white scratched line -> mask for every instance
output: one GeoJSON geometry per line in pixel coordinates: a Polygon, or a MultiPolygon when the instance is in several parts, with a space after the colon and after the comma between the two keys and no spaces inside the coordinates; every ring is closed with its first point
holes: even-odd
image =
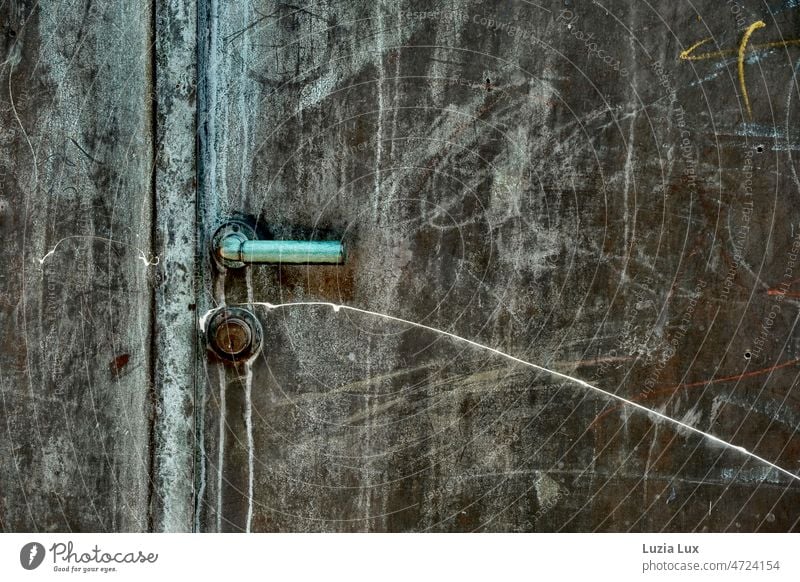
{"type": "Polygon", "coordinates": [[[64,242],[71,239],[93,239],[119,245],[139,251],[138,259],[142,261],[145,266],[154,266],[159,264],[159,257],[148,258],[143,249],[131,244],[100,236],[90,235],[72,235],[59,239],[49,252],[45,254],[42,258],[38,259],[41,266],[50,256],[52,256],[60,245],[64,242]]]}
{"type": "MultiPolygon", "coordinates": [[[[725,440],[696,428],[688,424],[613,393],[604,390],[578,378],[532,363],[496,349],[443,330],[397,317],[354,307],[327,302],[313,302],[297,302],[278,304],[263,302],[250,303],[249,305],[263,306],[271,310],[287,308],[298,306],[317,306],[330,307],[337,313],[342,310],[373,316],[427,330],[493,353],[509,360],[565,380],[599,393],[694,433],[723,446],[766,464],[781,473],[795,480],[800,481],[800,476],[795,474],[740,446],[735,445],[725,440]]],[[[203,327],[210,312],[207,312],[200,320],[203,327]]]]}
{"type": "Polygon", "coordinates": [[[253,381],[252,364],[252,359],[246,363],[245,388],[245,421],[247,437],[248,467],[248,508],[246,522],[246,533],[250,533],[253,517],[254,495],[254,445],[252,415],[252,385],[253,381]]]}

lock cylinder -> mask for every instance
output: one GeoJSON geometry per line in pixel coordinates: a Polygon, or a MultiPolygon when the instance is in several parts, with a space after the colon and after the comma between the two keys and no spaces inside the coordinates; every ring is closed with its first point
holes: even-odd
{"type": "Polygon", "coordinates": [[[212,314],[206,327],[206,337],[208,346],[217,356],[226,361],[236,363],[245,362],[258,354],[261,350],[263,334],[261,325],[257,317],[246,309],[235,307],[225,307],[212,314]]]}

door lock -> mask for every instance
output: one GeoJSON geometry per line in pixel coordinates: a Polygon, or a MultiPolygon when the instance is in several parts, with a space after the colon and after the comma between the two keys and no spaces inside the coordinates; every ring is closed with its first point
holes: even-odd
{"type": "Polygon", "coordinates": [[[224,307],[211,315],[206,328],[206,336],[208,344],[217,356],[224,360],[231,362],[244,362],[258,354],[261,348],[263,332],[259,320],[248,310],[236,307],[224,307]]]}
{"type": "Polygon", "coordinates": [[[248,264],[342,264],[345,260],[345,248],[343,243],[339,241],[258,240],[254,229],[244,222],[232,221],[223,225],[215,234],[212,242],[215,259],[225,267],[240,268],[248,264]]]}
{"type": "MultiPolygon", "coordinates": [[[[215,233],[212,240],[213,255],[218,264],[228,268],[240,268],[250,264],[342,264],[345,260],[345,248],[343,243],[335,241],[258,240],[255,230],[245,222],[233,220],[222,225],[215,233]]],[[[205,327],[206,341],[211,350],[220,358],[229,362],[243,362],[258,354],[262,344],[262,327],[257,318],[248,310],[236,307],[223,307],[213,313],[205,327]]]]}

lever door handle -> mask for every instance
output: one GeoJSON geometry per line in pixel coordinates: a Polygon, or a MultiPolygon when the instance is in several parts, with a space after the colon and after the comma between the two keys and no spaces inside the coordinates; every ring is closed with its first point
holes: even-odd
{"type": "Polygon", "coordinates": [[[239,267],[249,264],[341,264],[345,262],[345,245],[339,241],[259,240],[255,240],[255,232],[247,225],[237,222],[230,222],[222,226],[214,236],[214,251],[217,259],[224,265],[230,267],[239,267]]]}
{"type": "Polygon", "coordinates": [[[247,263],[323,263],[340,264],[344,262],[344,247],[340,242],[329,241],[253,240],[241,241],[232,236],[225,238],[219,248],[219,255],[222,259],[247,263]]]}

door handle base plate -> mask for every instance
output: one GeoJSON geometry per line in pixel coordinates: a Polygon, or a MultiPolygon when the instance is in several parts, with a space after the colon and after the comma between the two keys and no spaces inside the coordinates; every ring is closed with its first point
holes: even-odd
{"type": "Polygon", "coordinates": [[[256,231],[251,226],[244,222],[237,220],[232,220],[222,225],[214,234],[212,240],[212,253],[218,264],[224,267],[236,269],[244,267],[246,264],[242,261],[223,257],[220,251],[223,247],[223,241],[233,238],[238,239],[243,243],[249,240],[257,240],[256,231]]]}

